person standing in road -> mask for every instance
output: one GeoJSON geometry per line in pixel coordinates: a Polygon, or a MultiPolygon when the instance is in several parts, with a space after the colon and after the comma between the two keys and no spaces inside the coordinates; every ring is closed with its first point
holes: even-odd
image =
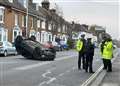
{"type": "Polygon", "coordinates": [[[76,46],[77,50],[79,54],[78,59],[78,69],[81,69],[81,62],[82,60],[83,69],[85,69],[85,44],[86,40],[84,39],[85,35],[84,34],[80,36],[82,37],[79,39],[78,40],[76,46]]]}
{"type": "Polygon", "coordinates": [[[104,40],[104,44],[101,44],[101,49],[104,49],[102,50],[101,51],[103,61],[104,67],[103,69],[107,70],[107,72],[112,72],[112,65],[111,60],[113,56],[113,48],[112,39],[111,38],[107,38],[104,40]]]}
{"type": "Polygon", "coordinates": [[[91,38],[88,38],[86,44],[86,65],[85,70],[87,73],[89,68],[89,73],[95,73],[93,71],[93,67],[92,66],[93,62],[94,50],[94,45],[91,41],[91,38]]]}

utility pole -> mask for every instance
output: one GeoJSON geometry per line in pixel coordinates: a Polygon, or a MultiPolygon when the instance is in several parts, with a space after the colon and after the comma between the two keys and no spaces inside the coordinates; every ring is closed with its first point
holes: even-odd
{"type": "Polygon", "coordinates": [[[26,0],[26,38],[28,38],[28,7],[29,9],[28,4],[28,0],[26,0]]]}

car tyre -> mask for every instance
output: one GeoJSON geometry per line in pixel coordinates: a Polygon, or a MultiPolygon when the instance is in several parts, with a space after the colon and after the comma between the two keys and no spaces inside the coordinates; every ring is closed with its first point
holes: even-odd
{"type": "Polygon", "coordinates": [[[5,58],[7,55],[7,51],[5,49],[4,54],[5,58]]]}

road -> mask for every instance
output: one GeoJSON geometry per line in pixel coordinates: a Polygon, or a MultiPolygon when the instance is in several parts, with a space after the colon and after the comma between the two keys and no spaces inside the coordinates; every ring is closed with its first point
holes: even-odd
{"type": "MultiPolygon", "coordinates": [[[[55,61],[41,61],[33,60],[23,59],[25,58],[19,55],[18,56],[0,57],[0,86],[79,86],[85,82],[92,74],[87,73],[83,70],[78,70],[77,67],[77,60],[78,60],[77,56],[77,52],[73,51],[75,50],[71,50],[69,51],[57,52],[57,55],[55,61]]],[[[101,66],[102,62],[99,54],[99,50],[97,49],[96,48],[95,53],[93,67],[94,71],[95,71],[101,66]]]]}

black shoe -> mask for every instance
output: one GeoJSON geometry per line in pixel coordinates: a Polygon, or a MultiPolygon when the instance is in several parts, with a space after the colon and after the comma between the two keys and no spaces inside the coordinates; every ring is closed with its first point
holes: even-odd
{"type": "Polygon", "coordinates": [[[84,65],[83,68],[84,69],[85,69],[84,65]]]}
{"type": "Polygon", "coordinates": [[[103,70],[107,70],[107,68],[103,68],[103,70]]]}
{"type": "Polygon", "coordinates": [[[107,72],[112,72],[112,70],[107,70],[107,72]]]}
{"type": "Polygon", "coordinates": [[[78,70],[81,70],[81,68],[78,68],[78,70]]]}
{"type": "Polygon", "coordinates": [[[86,69],[85,72],[88,72],[86,69]]]}
{"type": "Polygon", "coordinates": [[[88,73],[96,73],[92,71],[90,72],[88,73]]]}

